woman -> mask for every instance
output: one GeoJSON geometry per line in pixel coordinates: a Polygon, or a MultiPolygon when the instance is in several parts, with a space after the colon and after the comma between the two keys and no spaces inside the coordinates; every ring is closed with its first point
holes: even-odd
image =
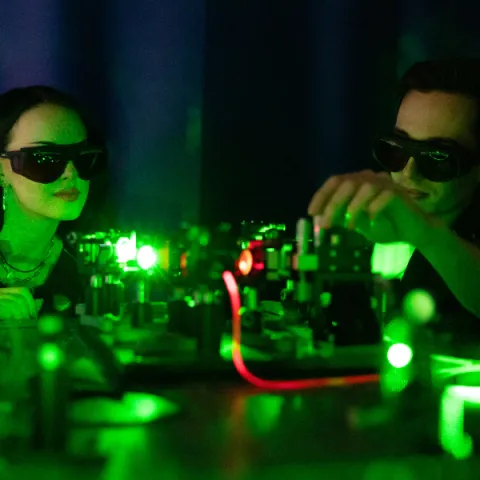
{"type": "Polygon", "coordinates": [[[40,310],[64,310],[72,307],[79,294],[79,286],[74,259],[64,248],[61,240],[56,235],[60,222],[76,220],[82,212],[89,193],[91,179],[101,171],[106,162],[106,150],[98,135],[73,100],[66,95],[50,87],[35,86],[12,90],[0,96],[0,192],[2,199],[0,214],[0,320],[23,320],[36,318],[40,310]]]}

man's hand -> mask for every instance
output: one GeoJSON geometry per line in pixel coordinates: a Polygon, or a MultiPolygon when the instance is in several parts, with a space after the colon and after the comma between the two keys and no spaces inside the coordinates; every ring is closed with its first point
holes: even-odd
{"type": "Polygon", "coordinates": [[[328,228],[334,225],[346,227],[357,231],[373,242],[378,243],[405,242],[409,243],[417,248],[430,241],[433,228],[439,221],[422,212],[403,189],[393,183],[389,175],[382,173],[378,174],[368,170],[356,173],[336,176],[329,178],[313,197],[309,206],[309,214],[313,216],[319,215],[322,219],[322,228],[328,228]]]}

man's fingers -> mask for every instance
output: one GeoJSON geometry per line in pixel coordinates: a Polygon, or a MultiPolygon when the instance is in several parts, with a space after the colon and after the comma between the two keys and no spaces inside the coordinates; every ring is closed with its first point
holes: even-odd
{"type": "Polygon", "coordinates": [[[330,198],[342,182],[341,176],[336,176],[328,179],[324,184],[314,195],[309,205],[308,210],[309,215],[313,216],[318,215],[322,215],[324,209],[330,198]]]}
{"type": "Polygon", "coordinates": [[[367,209],[369,216],[372,221],[393,201],[395,197],[395,192],[388,190],[384,190],[368,205],[367,209]]]}
{"type": "Polygon", "coordinates": [[[323,215],[323,221],[327,226],[331,226],[334,221],[338,219],[339,215],[344,216],[346,207],[351,199],[355,194],[358,185],[354,182],[346,180],[337,188],[324,208],[323,215]]]}
{"type": "Polygon", "coordinates": [[[365,170],[352,174],[331,176],[314,195],[309,205],[308,212],[310,216],[323,215],[325,209],[335,192],[345,183],[352,183],[358,185],[360,185],[366,182],[375,183],[376,181],[384,183],[386,181],[382,178],[379,178],[377,174],[371,170],[365,170]]]}
{"type": "Polygon", "coordinates": [[[348,223],[348,228],[354,228],[357,220],[359,216],[362,212],[366,212],[368,206],[379,193],[378,188],[374,185],[370,183],[364,183],[359,189],[349,204],[347,209],[348,223]]]}

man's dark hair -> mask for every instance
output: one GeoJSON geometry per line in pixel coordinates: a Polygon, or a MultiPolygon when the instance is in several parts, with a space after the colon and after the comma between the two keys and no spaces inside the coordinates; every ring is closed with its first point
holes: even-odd
{"type": "Polygon", "coordinates": [[[441,91],[449,93],[465,95],[472,98],[477,104],[477,118],[476,135],[480,146],[480,58],[457,58],[453,59],[442,59],[419,62],[410,67],[403,76],[400,81],[399,96],[401,102],[407,93],[413,90],[422,92],[441,91]]]}

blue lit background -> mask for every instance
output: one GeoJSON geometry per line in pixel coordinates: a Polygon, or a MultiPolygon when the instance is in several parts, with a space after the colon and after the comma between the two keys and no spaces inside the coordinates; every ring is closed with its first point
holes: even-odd
{"type": "Polygon", "coordinates": [[[387,128],[392,116],[395,78],[413,61],[444,53],[479,53],[478,14],[473,3],[467,12],[446,1],[360,2],[352,0],[290,2],[259,0],[244,1],[164,0],[123,1],[1,0],[0,5],[0,89],[39,83],[54,85],[75,94],[90,107],[106,127],[113,155],[111,172],[112,198],[118,207],[120,223],[137,228],[175,225],[181,220],[214,222],[247,218],[268,220],[293,218],[304,213],[310,194],[328,175],[369,166],[369,141],[380,128],[387,128]]]}

